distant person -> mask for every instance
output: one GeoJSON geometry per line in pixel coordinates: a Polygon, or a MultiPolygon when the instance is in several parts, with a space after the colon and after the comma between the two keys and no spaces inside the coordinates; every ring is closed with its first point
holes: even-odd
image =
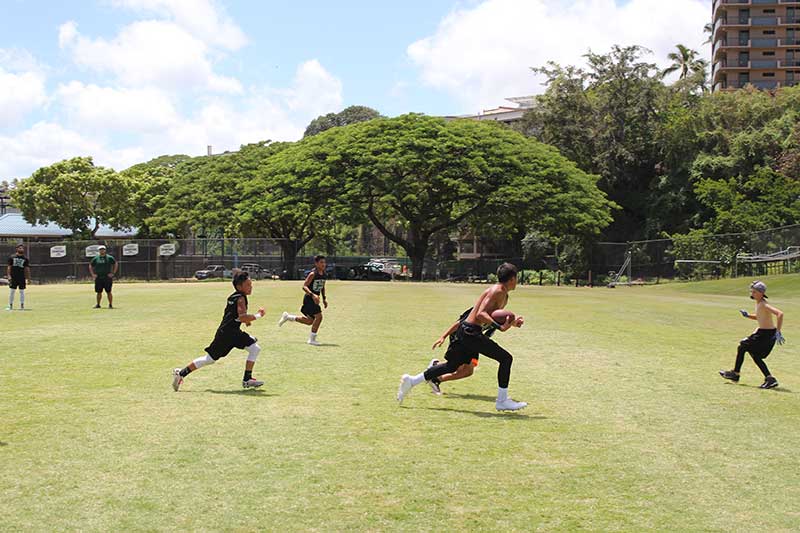
{"type": "Polygon", "coordinates": [[[210,345],[205,348],[206,355],[195,359],[182,369],[177,367],[173,371],[173,389],[178,392],[183,381],[190,373],[204,366],[211,365],[221,358],[225,357],[235,348],[242,349],[248,351],[242,383],[243,388],[259,388],[265,383],[252,377],[253,368],[261,349],[256,339],[240,329],[243,322],[248,327],[256,320],[264,316],[264,309],[260,307],[256,314],[248,314],[248,297],[252,292],[252,282],[247,272],[238,272],[234,275],[233,282],[235,292],[228,297],[222,320],[210,345]]]}
{"type": "Polygon", "coordinates": [[[750,287],[750,298],[755,300],[756,313],[752,315],[743,309],[739,311],[744,317],[758,322],[758,328],[749,336],[741,341],[739,345],[734,369],[719,372],[722,377],[738,383],[746,352],[750,354],[754,362],[766,378],[759,388],[768,389],[778,387],[778,381],[770,372],[764,360],[769,356],[776,342],[781,345],[786,341],[781,333],[784,313],[780,310],[767,303],[766,284],[760,281],[754,281],[750,287]],[[773,320],[773,315],[777,316],[777,328],[773,320]]]}
{"type": "Polygon", "coordinates": [[[23,244],[18,244],[16,248],[15,254],[9,257],[7,263],[7,274],[10,289],[9,300],[7,311],[13,310],[15,295],[17,289],[19,289],[20,299],[20,309],[24,311],[25,297],[25,290],[31,278],[30,271],[30,264],[29,260],[25,255],[25,249],[23,244]]]}
{"type": "Polygon", "coordinates": [[[317,336],[323,317],[321,303],[326,309],[328,305],[326,297],[325,286],[327,278],[326,269],[326,257],[318,254],[314,259],[315,266],[308,275],[303,285],[304,297],[301,309],[302,316],[293,315],[284,311],[277,325],[281,326],[287,321],[292,321],[311,326],[311,331],[307,344],[314,346],[322,346],[317,340],[317,336]]]}
{"type": "Polygon", "coordinates": [[[113,279],[118,269],[118,265],[114,257],[107,253],[106,245],[101,245],[97,248],[99,254],[91,259],[89,266],[90,273],[94,279],[94,283],[96,296],[96,304],[94,308],[99,310],[103,291],[106,292],[108,300],[108,308],[113,310],[113,297],[112,293],[113,279]]]}

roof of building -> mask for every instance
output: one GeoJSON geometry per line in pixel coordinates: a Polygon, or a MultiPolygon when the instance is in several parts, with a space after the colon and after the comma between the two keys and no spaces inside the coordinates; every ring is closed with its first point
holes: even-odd
{"type": "MultiPolygon", "coordinates": [[[[25,221],[21,213],[8,213],[0,217],[0,237],[48,238],[53,237],[68,237],[72,235],[72,231],[61,227],[55,224],[39,225],[31,224],[25,221]]],[[[114,230],[107,226],[102,225],[96,234],[97,238],[122,238],[135,236],[137,230],[134,228],[121,231],[114,230]]]]}

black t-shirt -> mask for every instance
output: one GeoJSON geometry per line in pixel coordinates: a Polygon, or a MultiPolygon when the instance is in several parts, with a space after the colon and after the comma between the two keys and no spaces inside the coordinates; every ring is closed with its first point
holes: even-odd
{"type": "Polygon", "coordinates": [[[11,275],[12,279],[17,280],[25,280],[25,268],[29,267],[29,259],[25,256],[20,256],[15,254],[9,257],[7,264],[11,267],[11,275]]]}
{"type": "Polygon", "coordinates": [[[320,296],[322,291],[325,287],[327,276],[325,272],[321,274],[315,269],[312,274],[311,282],[309,288],[314,295],[320,296]]]}
{"type": "Polygon", "coordinates": [[[238,330],[241,328],[241,323],[238,319],[239,314],[238,305],[240,298],[244,298],[245,308],[247,308],[248,302],[247,297],[243,294],[236,291],[228,297],[222,320],[218,329],[219,332],[225,332],[225,333],[238,330]]]}

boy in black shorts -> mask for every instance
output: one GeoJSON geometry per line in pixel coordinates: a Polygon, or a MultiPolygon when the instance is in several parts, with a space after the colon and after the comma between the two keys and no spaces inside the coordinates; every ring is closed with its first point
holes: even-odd
{"type": "MultiPolygon", "coordinates": [[[[438,395],[442,394],[440,386],[443,382],[458,380],[470,377],[474,374],[474,369],[478,366],[479,356],[477,352],[472,355],[470,362],[461,364],[455,371],[433,378],[428,382],[434,394],[438,395]]],[[[456,332],[472,311],[473,307],[464,312],[454,324],[449,327],[433,345],[434,350],[442,345],[449,337],[449,346],[444,358],[447,362],[458,349],[457,344],[456,332]]],[[[495,324],[484,328],[483,334],[487,337],[491,337],[498,329],[495,324]]],[[[439,359],[434,358],[430,363],[429,369],[441,363],[439,359]]]]}
{"type": "Polygon", "coordinates": [[[301,309],[302,316],[292,315],[284,311],[278,323],[279,327],[288,321],[292,321],[311,326],[311,332],[307,344],[314,346],[322,346],[317,340],[317,334],[323,319],[321,303],[326,309],[328,305],[325,290],[325,284],[327,279],[326,268],[326,257],[318,254],[314,259],[315,267],[308,275],[303,285],[304,297],[301,309]]]}
{"type": "Polygon", "coordinates": [[[523,317],[518,317],[513,321],[509,318],[504,324],[496,324],[491,316],[494,311],[504,308],[508,300],[508,293],[517,287],[517,268],[509,263],[504,263],[497,270],[498,283],[484,291],[466,317],[455,331],[455,342],[450,345],[446,362],[430,367],[426,371],[415,376],[403,374],[397,394],[397,400],[401,403],[414,386],[457,371],[463,364],[471,364],[480,353],[499,362],[497,378],[498,382],[498,394],[495,407],[499,411],[515,411],[526,407],[528,403],[515,401],[507,396],[513,358],[509,353],[484,334],[484,328],[494,325],[497,330],[505,331],[512,327],[521,327],[524,323],[523,317]]]}
{"type": "Polygon", "coordinates": [[[20,309],[24,310],[25,296],[25,290],[30,278],[30,263],[24,252],[24,244],[18,244],[16,248],[16,253],[8,258],[7,265],[7,274],[10,290],[8,307],[5,309],[11,311],[13,307],[16,289],[19,289],[20,297],[20,309]]]}
{"type": "Polygon", "coordinates": [[[242,384],[243,388],[254,388],[261,387],[265,382],[252,378],[252,370],[261,349],[257,343],[257,339],[240,330],[241,324],[245,323],[248,327],[256,320],[264,316],[264,309],[260,307],[256,314],[252,315],[247,312],[248,301],[247,296],[252,293],[252,282],[247,272],[239,272],[234,275],[233,282],[235,292],[228,297],[222,320],[214,339],[209,346],[205,348],[206,355],[198,358],[182,369],[176,367],[173,371],[173,389],[177,392],[185,377],[194,371],[204,366],[209,365],[226,356],[234,348],[243,349],[248,352],[242,384]]]}
{"type": "Polygon", "coordinates": [[[769,356],[776,342],[781,346],[785,341],[781,331],[783,323],[783,312],[767,303],[766,284],[760,281],[754,281],[750,287],[750,297],[756,301],[756,311],[753,315],[742,309],[740,313],[744,317],[758,322],[758,328],[749,336],[741,340],[738,348],[734,370],[720,370],[719,374],[724,378],[738,383],[746,352],[750,354],[754,362],[763,373],[765,380],[759,387],[763,389],[770,389],[778,386],[778,381],[770,372],[764,360],[769,356]],[[777,319],[777,328],[773,320],[773,314],[777,319]]]}

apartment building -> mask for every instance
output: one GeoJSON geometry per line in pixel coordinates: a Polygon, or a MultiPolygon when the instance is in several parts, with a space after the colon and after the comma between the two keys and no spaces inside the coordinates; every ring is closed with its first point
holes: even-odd
{"type": "Polygon", "coordinates": [[[712,85],[714,91],[739,89],[750,84],[758,88],[770,90],[800,84],[800,0],[713,0],[712,8],[713,18],[712,85]]]}

